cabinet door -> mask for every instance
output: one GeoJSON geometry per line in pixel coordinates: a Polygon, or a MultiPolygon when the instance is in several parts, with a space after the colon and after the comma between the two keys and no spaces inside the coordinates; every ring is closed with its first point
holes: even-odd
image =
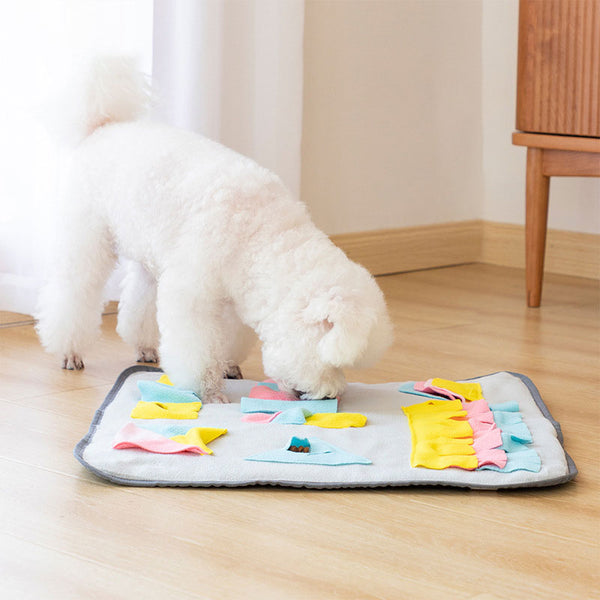
{"type": "Polygon", "coordinates": [[[528,132],[600,137],[600,0],[520,0],[517,96],[517,129],[528,132]]]}

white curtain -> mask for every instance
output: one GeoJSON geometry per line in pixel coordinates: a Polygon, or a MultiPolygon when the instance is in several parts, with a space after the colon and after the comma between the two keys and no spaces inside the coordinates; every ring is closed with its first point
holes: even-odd
{"type": "MultiPolygon", "coordinates": [[[[299,196],[302,104],[302,74],[303,0],[109,0],[21,0],[4,4],[0,10],[0,158],[0,309],[31,314],[36,305],[38,291],[44,280],[53,231],[62,152],[39,118],[45,101],[54,96],[67,81],[78,58],[96,54],[124,54],[136,56],[143,70],[154,75],[162,101],[156,115],[171,124],[203,133],[251,157],[280,175],[295,196],[299,196]]],[[[113,279],[106,296],[115,299],[118,287],[113,279]]]]}
{"type": "Polygon", "coordinates": [[[302,103],[304,0],[155,0],[153,76],[163,99],[160,116],[171,124],[202,133],[250,157],[278,174],[295,196],[299,197],[302,103]]]}
{"type": "Polygon", "coordinates": [[[150,71],[152,61],[152,0],[20,0],[3,3],[0,9],[0,151],[0,310],[31,314],[36,306],[38,291],[44,280],[54,231],[53,225],[64,152],[50,133],[52,113],[49,108],[73,74],[76,64],[94,54],[125,54],[136,57],[142,69],[150,71]]]}

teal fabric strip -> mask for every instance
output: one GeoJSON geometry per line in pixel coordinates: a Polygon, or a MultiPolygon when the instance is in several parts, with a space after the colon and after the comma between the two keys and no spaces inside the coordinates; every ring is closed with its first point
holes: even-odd
{"type": "Polygon", "coordinates": [[[524,448],[523,450],[516,452],[507,452],[507,464],[502,468],[492,465],[486,465],[480,469],[491,470],[501,472],[511,472],[519,470],[524,470],[532,472],[539,472],[541,468],[541,460],[536,451],[530,448],[524,448]]]}
{"type": "Polygon", "coordinates": [[[523,421],[521,413],[513,411],[515,403],[508,403],[506,410],[499,409],[501,405],[496,405],[493,413],[496,424],[501,430],[502,444],[500,448],[507,453],[507,464],[502,468],[492,465],[481,466],[478,470],[492,470],[505,473],[521,470],[533,472],[539,472],[541,468],[541,460],[536,451],[527,445],[532,442],[531,432],[523,421]]]}
{"type": "Polygon", "coordinates": [[[522,422],[509,425],[498,425],[502,431],[504,433],[508,435],[517,442],[524,443],[530,443],[533,441],[530,430],[525,423],[521,421],[522,422]]]}
{"type": "Polygon", "coordinates": [[[512,412],[519,412],[520,408],[517,402],[503,402],[505,403],[491,404],[488,403],[489,407],[493,412],[497,411],[512,412]]]}
{"type": "Polygon", "coordinates": [[[291,424],[300,425],[305,423],[307,418],[313,414],[307,409],[298,407],[294,407],[287,410],[283,411],[274,418],[271,422],[274,423],[287,424],[291,424]]]}
{"type": "Polygon", "coordinates": [[[268,400],[256,398],[241,397],[241,412],[246,413],[264,412],[265,413],[273,413],[281,411],[286,411],[292,408],[306,409],[312,413],[337,413],[338,403],[337,399],[307,400],[286,401],[276,400],[268,400]]]}
{"type": "Polygon", "coordinates": [[[166,424],[160,418],[155,420],[149,420],[141,425],[136,423],[138,427],[149,430],[169,438],[179,435],[185,435],[192,427],[189,425],[178,425],[166,424]]]}
{"type": "Polygon", "coordinates": [[[290,446],[289,442],[285,448],[272,450],[259,454],[244,458],[249,461],[267,462],[314,465],[336,466],[356,464],[363,464],[367,465],[373,463],[369,459],[349,453],[326,442],[317,438],[309,438],[310,446],[310,453],[299,453],[286,450],[290,446]]]}
{"type": "Polygon", "coordinates": [[[409,382],[404,382],[399,386],[398,391],[404,393],[435,399],[437,400],[444,399],[443,397],[418,391],[414,389],[415,381],[407,381],[409,382]]]}
{"type": "Polygon", "coordinates": [[[136,383],[141,393],[141,398],[143,401],[169,403],[179,403],[196,402],[201,399],[195,393],[190,390],[186,390],[153,381],[141,380],[136,383]]]}
{"type": "Polygon", "coordinates": [[[501,428],[509,426],[516,425],[522,423],[522,417],[520,413],[516,412],[502,411],[497,410],[493,412],[494,420],[497,426],[501,428]]]}
{"type": "Polygon", "coordinates": [[[278,385],[274,382],[261,382],[257,385],[265,386],[270,388],[275,391],[279,391],[279,389],[278,385]]]}

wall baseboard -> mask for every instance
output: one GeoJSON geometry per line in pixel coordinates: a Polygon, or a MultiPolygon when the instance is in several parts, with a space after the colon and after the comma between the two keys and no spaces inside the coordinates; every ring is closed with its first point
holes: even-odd
{"type": "MultiPolygon", "coordinates": [[[[600,279],[600,235],[549,229],[547,234],[544,272],[577,276],[587,278],[600,279]]],[[[482,251],[481,262],[505,266],[525,268],[525,230],[524,226],[510,224],[482,221],[482,251]]]]}
{"type": "MultiPolygon", "coordinates": [[[[520,268],[525,267],[525,226],[477,220],[462,222],[352,233],[331,236],[332,241],[344,251],[351,259],[363,265],[374,274],[379,275],[477,262],[520,268]]],[[[588,278],[600,279],[600,235],[554,230],[548,230],[545,271],[588,278]]]]}
{"type": "Polygon", "coordinates": [[[481,221],[466,221],[457,223],[438,224],[406,228],[381,230],[342,234],[330,236],[333,242],[339,247],[353,260],[363,265],[372,273],[378,275],[409,271],[474,262],[478,261],[481,254],[481,221]]]}

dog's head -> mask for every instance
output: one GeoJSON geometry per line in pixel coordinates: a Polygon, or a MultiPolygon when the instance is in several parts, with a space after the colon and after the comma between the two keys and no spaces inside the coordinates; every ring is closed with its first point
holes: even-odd
{"type": "Polygon", "coordinates": [[[277,381],[282,389],[295,392],[305,398],[334,397],[341,393],[345,384],[342,368],[370,366],[379,359],[392,341],[392,327],[387,311],[383,295],[372,276],[359,265],[353,264],[349,276],[331,286],[318,286],[317,291],[310,297],[306,295],[306,288],[300,293],[290,295],[270,321],[263,337],[263,360],[265,373],[277,381]]]}

